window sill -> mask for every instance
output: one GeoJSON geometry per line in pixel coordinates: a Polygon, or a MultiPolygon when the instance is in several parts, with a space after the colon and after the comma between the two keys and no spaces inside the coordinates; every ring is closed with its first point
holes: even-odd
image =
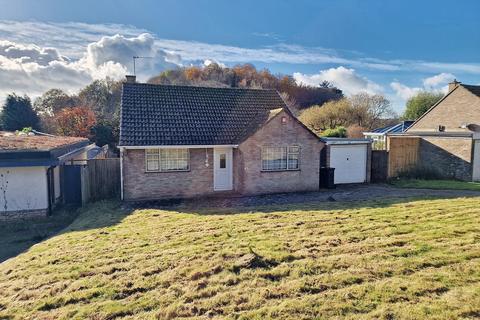
{"type": "Polygon", "coordinates": [[[291,172],[302,171],[299,169],[287,169],[271,170],[263,170],[262,168],[261,172],[267,172],[265,173],[274,172],[291,172]]]}
{"type": "Polygon", "coordinates": [[[189,172],[192,170],[172,170],[170,171],[144,171],[145,174],[156,173],[176,173],[189,172]]]}

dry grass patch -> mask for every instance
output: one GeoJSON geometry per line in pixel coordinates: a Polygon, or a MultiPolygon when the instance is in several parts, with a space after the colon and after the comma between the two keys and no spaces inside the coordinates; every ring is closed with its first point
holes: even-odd
{"type": "Polygon", "coordinates": [[[152,209],[129,212],[121,209],[117,203],[105,202],[90,206],[64,232],[33,247],[27,252],[0,265],[0,319],[191,319],[314,319],[338,318],[353,319],[428,319],[476,318],[480,313],[480,197],[442,200],[406,200],[402,203],[388,202],[366,203],[313,203],[276,207],[195,210],[180,208],[173,210],[152,209]]]}

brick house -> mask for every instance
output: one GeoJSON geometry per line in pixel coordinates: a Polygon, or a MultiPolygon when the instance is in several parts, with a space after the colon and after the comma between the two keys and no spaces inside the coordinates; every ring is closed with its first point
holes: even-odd
{"type": "Polygon", "coordinates": [[[390,139],[403,138],[418,139],[418,148],[417,165],[432,168],[445,177],[468,181],[480,181],[480,139],[480,134],[477,129],[480,122],[480,86],[468,85],[455,81],[450,83],[448,93],[410,126],[405,133],[399,136],[391,135],[390,139]]]}
{"type": "Polygon", "coordinates": [[[138,83],[131,79],[123,84],[120,135],[120,142],[122,181],[122,200],[142,200],[168,198],[182,198],[221,194],[249,195],[282,192],[318,190],[319,186],[320,152],[325,144],[293,115],[275,90],[268,90],[161,85],[138,83]]]}

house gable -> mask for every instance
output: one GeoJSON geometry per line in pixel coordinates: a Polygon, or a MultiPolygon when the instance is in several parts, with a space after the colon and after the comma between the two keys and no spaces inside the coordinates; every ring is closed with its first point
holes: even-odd
{"type": "Polygon", "coordinates": [[[234,150],[236,158],[240,161],[236,162],[235,175],[239,190],[242,194],[256,194],[278,192],[317,190],[319,185],[320,152],[324,145],[316,135],[306,127],[287,110],[282,110],[268,121],[252,135],[240,144],[238,148],[234,150]],[[289,171],[268,172],[262,171],[262,149],[269,146],[277,147],[300,146],[300,161],[299,170],[289,171]]]}
{"type": "Polygon", "coordinates": [[[469,86],[459,85],[436,104],[414,123],[407,131],[408,133],[423,132],[439,132],[439,126],[445,126],[445,132],[467,132],[468,128],[461,127],[471,123],[480,124],[480,98],[475,92],[476,86],[469,86]]]}

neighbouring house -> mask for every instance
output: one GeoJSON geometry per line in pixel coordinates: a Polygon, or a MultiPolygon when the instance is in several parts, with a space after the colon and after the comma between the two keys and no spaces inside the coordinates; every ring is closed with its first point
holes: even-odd
{"type": "Polygon", "coordinates": [[[128,201],[153,199],[195,197],[218,194],[225,195],[248,195],[285,192],[319,190],[320,152],[325,144],[292,114],[276,90],[200,87],[136,83],[131,77],[123,86],[119,148],[121,152],[121,198],[128,201]]]}
{"type": "MultiPolygon", "coordinates": [[[[448,93],[410,126],[404,134],[393,134],[389,135],[388,149],[404,148],[397,155],[390,159],[390,176],[398,174],[399,171],[414,167],[432,170],[442,177],[470,181],[480,181],[480,133],[478,129],[480,122],[480,86],[463,84],[456,81],[450,83],[448,93]]],[[[398,150],[393,150],[395,154],[398,150]]]]}
{"type": "Polygon", "coordinates": [[[373,141],[372,146],[374,150],[386,150],[386,140],[387,134],[394,134],[403,133],[415,122],[410,120],[402,121],[398,123],[387,126],[381,127],[368,132],[364,132],[363,135],[364,137],[373,141]]]}
{"type": "Polygon", "coordinates": [[[90,151],[90,157],[96,157],[102,152],[91,151],[96,149],[87,139],[75,137],[65,137],[42,134],[19,134],[11,132],[0,132],[0,220],[5,219],[22,217],[45,216],[58,204],[62,202],[64,190],[66,186],[64,179],[64,167],[74,160],[85,160],[90,151]]]}

